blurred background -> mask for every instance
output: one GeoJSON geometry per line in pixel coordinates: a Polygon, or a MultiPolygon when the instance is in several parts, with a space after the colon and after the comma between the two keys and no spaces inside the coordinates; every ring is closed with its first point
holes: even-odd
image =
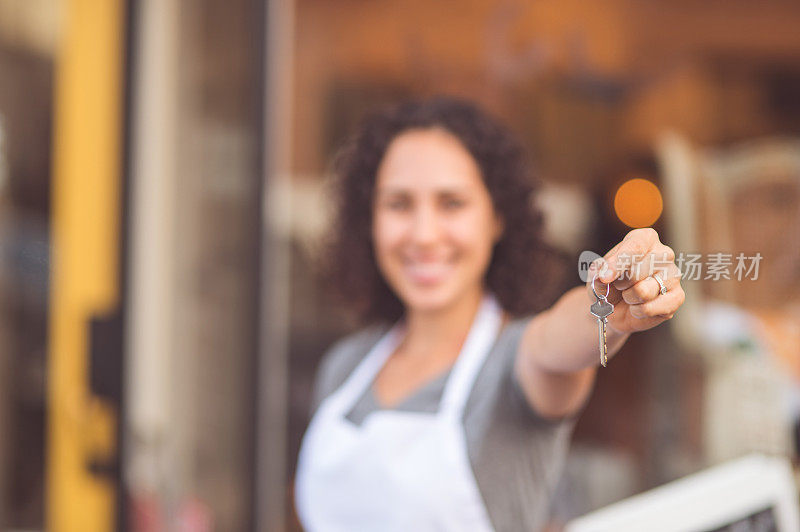
{"type": "Polygon", "coordinates": [[[688,301],[673,321],[632,338],[599,378],[592,399],[577,426],[552,525],[752,450],[797,460],[800,407],[800,28],[800,4],[791,0],[612,0],[460,1],[388,0],[0,0],[0,530],[108,531],[298,530],[290,492],[300,438],[308,420],[312,378],[320,355],[355,324],[335,308],[313,272],[315,250],[330,213],[324,188],[333,154],[367,111],[405,97],[449,93],[473,99],[507,122],[529,148],[545,186],[538,201],[548,214],[548,235],[576,268],[581,250],[605,253],[633,227],[653,226],[679,256],[701,255],[702,272],[684,281],[688,301]],[[761,256],[757,274],[736,279],[736,255],[761,256]],[[727,277],[708,275],[711,254],[728,256],[727,277]]]}

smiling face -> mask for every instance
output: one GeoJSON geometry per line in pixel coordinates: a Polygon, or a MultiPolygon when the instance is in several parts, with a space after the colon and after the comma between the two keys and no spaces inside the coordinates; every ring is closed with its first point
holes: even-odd
{"type": "Polygon", "coordinates": [[[378,170],[373,216],[373,242],[379,270],[406,308],[417,311],[435,311],[452,306],[482,290],[484,277],[490,261],[493,246],[502,231],[502,223],[494,211],[491,199],[475,160],[457,138],[443,129],[412,129],[397,136],[389,146],[378,170]]]}

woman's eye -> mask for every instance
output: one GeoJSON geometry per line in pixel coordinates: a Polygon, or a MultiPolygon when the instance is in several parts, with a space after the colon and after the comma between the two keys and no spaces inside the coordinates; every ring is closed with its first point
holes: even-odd
{"type": "Polygon", "coordinates": [[[391,200],[386,203],[387,207],[392,210],[403,210],[408,208],[408,202],[404,200],[391,200]]]}
{"type": "Polygon", "coordinates": [[[444,201],[444,207],[448,209],[457,209],[463,206],[464,202],[460,200],[456,199],[447,199],[445,200],[444,201]]]}

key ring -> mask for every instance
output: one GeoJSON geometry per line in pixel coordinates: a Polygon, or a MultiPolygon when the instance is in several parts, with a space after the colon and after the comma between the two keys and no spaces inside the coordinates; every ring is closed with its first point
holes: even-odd
{"type": "Polygon", "coordinates": [[[591,283],[591,287],[594,294],[596,298],[601,299],[607,299],[607,298],[610,293],[610,284],[607,284],[607,292],[605,296],[602,296],[597,293],[594,286],[594,283],[598,276],[598,275],[599,274],[595,273],[592,279],[591,283]]]}

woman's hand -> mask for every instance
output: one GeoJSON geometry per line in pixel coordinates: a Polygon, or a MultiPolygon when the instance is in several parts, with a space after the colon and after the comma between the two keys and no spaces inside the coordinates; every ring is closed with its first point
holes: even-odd
{"type": "Polygon", "coordinates": [[[608,319],[607,347],[609,360],[613,357],[633,332],[649,329],[671,318],[684,301],[685,295],[680,285],[680,272],[674,261],[674,251],[661,243],[655,230],[647,228],[633,230],[603,257],[604,267],[590,269],[585,289],[590,297],[588,303],[583,288],[577,286],[565,293],[550,309],[535,316],[524,332],[516,360],[515,371],[530,406],[544,416],[556,418],[570,415],[580,409],[590,393],[599,361],[596,319],[591,316],[588,305],[596,301],[590,282],[599,270],[595,288],[598,294],[605,294],[608,286],[608,300],[616,307],[608,319]],[[665,295],[660,294],[660,284],[650,276],[655,273],[661,277],[667,290],[665,295]]]}
{"type": "Polygon", "coordinates": [[[590,269],[586,286],[591,302],[597,301],[590,285],[597,274],[594,290],[603,295],[609,292],[608,301],[614,305],[614,311],[608,318],[608,326],[618,332],[625,333],[647,330],[671,318],[685,300],[685,294],[680,284],[681,273],[674,261],[675,255],[672,249],[660,242],[657,232],[651,228],[642,228],[631,231],[601,259],[596,260],[590,269]],[[663,296],[660,292],[660,284],[652,277],[655,273],[662,279],[667,291],[663,296]]]}

